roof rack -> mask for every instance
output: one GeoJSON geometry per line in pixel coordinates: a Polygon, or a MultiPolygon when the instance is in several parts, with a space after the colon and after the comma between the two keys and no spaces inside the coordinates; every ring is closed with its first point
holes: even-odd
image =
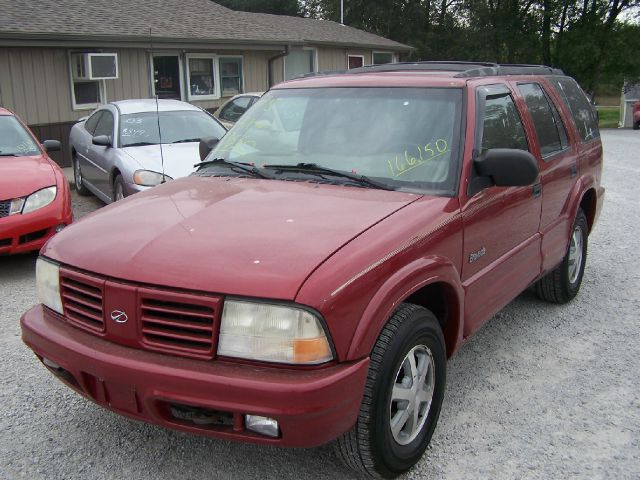
{"type": "Polygon", "coordinates": [[[378,72],[402,72],[407,71],[456,72],[455,78],[465,78],[504,75],[559,75],[564,76],[564,72],[560,69],[542,65],[518,64],[502,64],[483,62],[445,61],[420,61],[418,62],[404,62],[388,64],[365,66],[348,70],[344,70],[321,72],[313,72],[301,75],[296,78],[342,74],[356,74],[378,72]]]}

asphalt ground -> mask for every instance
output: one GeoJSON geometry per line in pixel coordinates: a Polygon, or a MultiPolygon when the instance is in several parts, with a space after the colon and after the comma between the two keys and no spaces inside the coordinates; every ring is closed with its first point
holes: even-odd
{"type": "MultiPolygon", "coordinates": [[[[461,348],[448,365],[448,383],[439,424],[425,456],[404,478],[465,479],[639,479],[640,473],[640,274],[636,263],[640,250],[640,217],[636,195],[640,181],[640,133],[627,130],[602,131],[605,154],[604,184],[607,189],[604,211],[590,239],[585,279],[578,297],[567,306],[545,304],[527,290],[497,315],[461,348]]],[[[354,478],[335,457],[330,445],[316,449],[282,449],[227,442],[180,433],[126,419],[90,403],[52,377],[20,340],[19,315],[37,302],[34,279],[35,255],[0,258],[0,479],[249,479],[354,478]]],[[[77,218],[102,206],[94,197],[79,197],[74,194],[74,208],[77,218]]]]}

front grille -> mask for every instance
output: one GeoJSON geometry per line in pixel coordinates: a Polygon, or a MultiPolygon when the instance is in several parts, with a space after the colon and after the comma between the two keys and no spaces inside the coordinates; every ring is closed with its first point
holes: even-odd
{"type": "Polygon", "coordinates": [[[87,276],[66,271],[61,273],[61,295],[65,317],[72,323],[82,328],[95,332],[104,332],[105,328],[104,322],[103,309],[104,282],[99,281],[87,276]]]}
{"type": "Polygon", "coordinates": [[[3,200],[5,201],[0,201],[0,218],[6,217],[9,215],[11,204],[11,200],[3,200]]]}
{"type": "Polygon", "coordinates": [[[143,340],[146,345],[156,350],[178,353],[185,355],[209,358],[213,356],[214,340],[214,327],[215,311],[208,298],[189,295],[172,294],[178,298],[159,298],[158,293],[148,294],[142,293],[140,301],[140,323],[143,340]]]}

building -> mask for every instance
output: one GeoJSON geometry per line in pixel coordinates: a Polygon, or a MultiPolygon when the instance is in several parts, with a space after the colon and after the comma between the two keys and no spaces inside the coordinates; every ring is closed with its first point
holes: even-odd
{"type": "Polygon", "coordinates": [[[640,102],[640,83],[625,83],[621,97],[620,120],[620,128],[632,128],[633,124],[633,107],[636,102],[640,102]]]}
{"type": "Polygon", "coordinates": [[[28,123],[40,139],[59,139],[65,147],[56,160],[63,165],[70,165],[69,151],[66,147],[69,129],[76,121],[104,102],[132,98],[174,98],[183,100],[213,111],[231,96],[244,91],[262,91],[279,82],[312,71],[337,70],[375,63],[396,62],[410,47],[369,33],[328,21],[234,11],[207,0],[103,0],[97,3],[78,0],[0,0],[0,105],[13,110],[28,123]]]}

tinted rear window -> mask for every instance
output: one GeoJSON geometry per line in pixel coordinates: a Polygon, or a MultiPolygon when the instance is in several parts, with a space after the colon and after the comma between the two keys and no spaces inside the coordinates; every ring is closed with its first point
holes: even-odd
{"type": "Polygon", "coordinates": [[[538,84],[533,83],[529,84],[520,84],[518,87],[524,98],[532,117],[539,141],[541,153],[543,157],[551,155],[564,149],[566,145],[566,141],[562,141],[566,136],[562,124],[558,125],[556,118],[549,102],[541,87],[538,84]]]}
{"type": "Polygon", "coordinates": [[[551,77],[549,80],[557,90],[562,98],[569,107],[582,141],[588,141],[600,137],[598,125],[597,115],[594,108],[576,81],[568,77],[551,77]]]}

